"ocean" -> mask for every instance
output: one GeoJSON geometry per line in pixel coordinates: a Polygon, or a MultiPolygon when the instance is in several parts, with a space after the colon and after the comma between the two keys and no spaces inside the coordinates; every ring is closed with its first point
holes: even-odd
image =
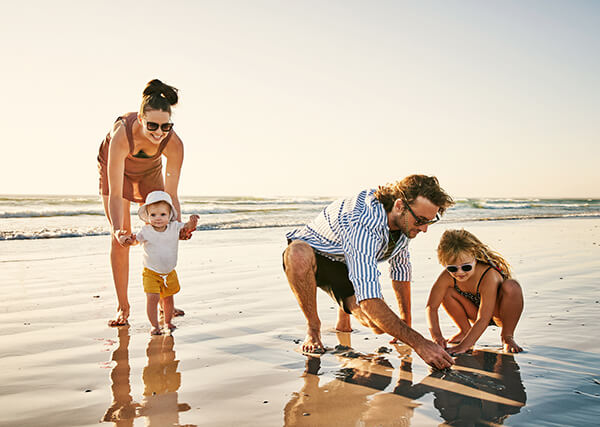
{"type": "MultiPolygon", "coordinates": [[[[0,240],[77,238],[87,236],[108,235],[110,230],[99,196],[56,195],[52,196],[15,195],[0,196],[0,240]]],[[[320,197],[310,198],[280,197],[265,198],[251,197],[222,197],[180,196],[184,221],[192,214],[200,215],[198,230],[225,230],[255,228],[280,227],[292,229],[309,221],[333,199],[320,197]]],[[[529,199],[465,198],[456,200],[456,205],[447,211],[441,222],[446,223],[464,223],[475,221],[517,220],[576,217],[600,217],[600,199],[529,199]]],[[[136,214],[138,206],[132,203],[132,212],[134,216],[133,229],[138,229],[143,225],[136,214]]]]}

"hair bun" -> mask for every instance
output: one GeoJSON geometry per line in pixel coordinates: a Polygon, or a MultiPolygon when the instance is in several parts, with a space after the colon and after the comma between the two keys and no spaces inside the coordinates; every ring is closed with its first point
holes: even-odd
{"type": "Polygon", "coordinates": [[[143,97],[162,97],[171,105],[176,105],[178,101],[178,89],[175,88],[164,83],[158,79],[154,79],[148,82],[143,92],[143,97]]]}

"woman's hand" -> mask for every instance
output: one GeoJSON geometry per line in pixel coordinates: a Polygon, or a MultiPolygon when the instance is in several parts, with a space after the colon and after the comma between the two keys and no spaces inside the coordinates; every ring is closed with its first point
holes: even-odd
{"type": "Polygon", "coordinates": [[[133,244],[134,240],[132,237],[132,235],[128,234],[127,230],[118,229],[113,231],[113,235],[114,237],[121,246],[126,247],[130,246],[133,244]]]}

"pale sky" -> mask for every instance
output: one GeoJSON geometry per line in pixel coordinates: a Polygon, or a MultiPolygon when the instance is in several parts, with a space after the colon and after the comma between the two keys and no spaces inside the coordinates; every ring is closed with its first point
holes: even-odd
{"type": "Polygon", "coordinates": [[[180,195],[236,195],[245,196],[306,195],[341,196],[417,173],[437,175],[443,187],[455,197],[600,197],[600,2],[594,1],[301,1],[260,0],[248,1],[21,1],[2,4],[2,94],[0,108],[5,155],[0,174],[0,194],[97,194],[98,178],[96,159],[99,146],[118,114],[138,110],[144,85],[155,77],[180,89],[180,102],[172,114],[176,130],[186,145],[180,195]]]}

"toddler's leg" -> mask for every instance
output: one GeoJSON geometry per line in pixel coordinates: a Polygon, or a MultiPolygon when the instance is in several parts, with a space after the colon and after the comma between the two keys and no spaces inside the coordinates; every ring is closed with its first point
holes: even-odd
{"type": "Polygon", "coordinates": [[[524,351],[515,341],[513,336],[516,326],[523,310],[524,303],[522,290],[518,282],[508,278],[501,286],[499,294],[499,300],[497,308],[498,316],[502,325],[501,335],[504,351],[514,353],[524,351]]]}
{"type": "Polygon", "coordinates": [[[442,304],[445,310],[459,328],[459,332],[450,338],[449,338],[448,343],[460,343],[469,331],[471,327],[469,320],[477,317],[477,309],[473,303],[461,295],[453,289],[449,289],[446,294],[442,302],[442,304]]]}
{"type": "Polygon", "coordinates": [[[158,321],[157,310],[158,303],[160,299],[160,294],[156,293],[146,293],[147,301],[147,305],[146,309],[148,318],[152,326],[151,333],[153,335],[160,335],[161,332],[158,321]]]}
{"type": "Polygon", "coordinates": [[[164,313],[164,318],[165,324],[172,332],[176,327],[171,323],[173,315],[174,309],[174,299],[172,295],[167,297],[162,298],[164,313]]]}

